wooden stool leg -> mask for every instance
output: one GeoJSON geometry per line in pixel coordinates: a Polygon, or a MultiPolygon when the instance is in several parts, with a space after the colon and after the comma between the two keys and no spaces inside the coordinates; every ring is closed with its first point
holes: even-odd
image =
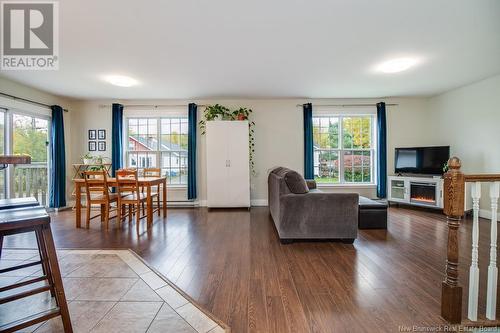
{"type": "Polygon", "coordinates": [[[45,245],[46,252],[50,269],[52,273],[52,277],[55,291],[55,297],[58,305],[60,309],[64,330],[65,333],[71,333],[73,332],[68,308],[66,300],[61,276],[57,260],[57,256],[51,232],[50,225],[42,225],[42,233],[43,241],[45,245]]]}
{"type": "Polygon", "coordinates": [[[42,270],[44,275],[46,276],[49,283],[51,295],[53,297],[55,297],[55,292],[54,287],[52,282],[52,278],[50,268],[48,264],[48,259],[46,253],[45,242],[44,244],[43,236],[41,232],[41,228],[36,228],[35,233],[38,246],[39,253],[40,259],[42,263],[42,270]]]}
{"type": "Polygon", "coordinates": [[[140,203],[137,203],[137,207],[136,208],[134,204],[134,206],[136,215],[136,229],[138,234],[139,234],[140,228],[140,203]]]}
{"type": "Polygon", "coordinates": [[[160,199],[160,186],[158,186],[157,191],[157,207],[158,213],[157,211],[158,216],[161,216],[160,199]]]}
{"type": "Polygon", "coordinates": [[[105,206],[105,217],[104,219],[105,223],[105,227],[107,231],[109,228],[109,221],[110,209],[110,205],[108,202],[105,206]]]}
{"type": "Polygon", "coordinates": [[[105,222],[105,210],[106,206],[105,204],[101,204],[100,207],[101,214],[100,218],[101,222],[105,222]]]}
{"type": "Polygon", "coordinates": [[[121,204],[117,202],[116,206],[117,212],[118,227],[121,228],[122,217],[122,213],[124,205],[121,205],[121,204]]]}
{"type": "Polygon", "coordinates": [[[88,201],[87,203],[86,210],[86,228],[89,229],[90,223],[91,205],[88,201]]]}

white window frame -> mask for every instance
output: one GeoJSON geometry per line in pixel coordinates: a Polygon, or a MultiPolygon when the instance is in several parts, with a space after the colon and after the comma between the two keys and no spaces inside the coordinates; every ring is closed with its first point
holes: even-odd
{"type": "MultiPolygon", "coordinates": [[[[148,113],[147,115],[136,112],[131,112],[131,114],[124,117],[124,125],[126,129],[126,135],[124,138],[125,156],[125,165],[129,168],[129,158],[130,154],[144,153],[148,153],[150,155],[155,155],[157,163],[157,168],[163,169],[162,164],[162,153],[167,152],[161,149],[161,119],[179,119],[183,118],[188,119],[187,112],[172,112],[168,113],[162,112],[158,115],[152,116],[148,113]],[[156,134],[158,142],[157,150],[145,151],[129,150],[129,119],[155,119],[157,122],[157,130],[156,134]]],[[[186,183],[174,184],[168,184],[169,187],[178,188],[187,188],[187,176],[186,178],[186,183]]],[[[141,168],[137,168],[140,170],[141,168]]]]}
{"type": "MultiPolygon", "coordinates": [[[[47,142],[49,142],[49,146],[47,146],[47,207],[50,199],[49,197],[51,180],[50,177],[51,164],[50,153],[51,129],[51,112],[49,108],[37,106],[30,103],[20,101],[8,98],[0,97],[0,115],[4,120],[4,149],[3,153],[8,155],[13,153],[13,146],[14,142],[13,131],[13,119],[14,115],[32,117],[42,119],[48,121],[47,136],[48,134],[47,142]]],[[[9,167],[1,171],[4,175],[4,188],[0,189],[6,198],[14,198],[14,167],[9,167]]]]}
{"type": "MultiPolygon", "coordinates": [[[[3,132],[3,136],[4,140],[3,145],[3,149],[0,150],[0,153],[4,155],[7,154],[8,148],[7,146],[10,144],[10,140],[8,140],[7,136],[9,132],[8,131],[8,123],[7,125],[8,119],[8,109],[3,107],[0,107],[0,115],[3,119],[3,126],[4,124],[3,132]]],[[[1,170],[0,171],[3,175],[3,179],[4,183],[2,188],[0,188],[0,190],[2,193],[2,198],[7,198],[8,194],[9,180],[7,177],[7,168],[5,168],[1,170]]]]}
{"type": "MultiPolygon", "coordinates": [[[[351,110],[339,109],[320,108],[313,111],[313,118],[324,117],[335,117],[339,119],[339,131],[338,148],[326,149],[317,149],[323,151],[337,152],[339,161],[339,182],[335,183],[316,183],[320,187],[374,187],[377,183],[377,167],[376,163],[377,151],[377,137],[376,114],[376,110],[368,109],[349,109],[351,110]],[[343,119],[350,117],[371,117],[371,148],[367,149],[363,149],[355,148],[351,149],[347,148],[343,148],[343,119]],[[348,152],[350,151],[370,151],[370,155],[371,167],[370,165],[371,178],[371,182],[344,182],[344,152],[348,152]]],[[[313,154],[317,150],[313,149],[313,154]]]]}

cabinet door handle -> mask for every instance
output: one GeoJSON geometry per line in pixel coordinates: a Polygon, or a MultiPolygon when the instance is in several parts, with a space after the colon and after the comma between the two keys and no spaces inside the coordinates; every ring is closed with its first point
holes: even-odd
{"type": "Polygon", "coordinates": [[[226,160],[226,167],[230,167],[230,160],[226,160]]]}

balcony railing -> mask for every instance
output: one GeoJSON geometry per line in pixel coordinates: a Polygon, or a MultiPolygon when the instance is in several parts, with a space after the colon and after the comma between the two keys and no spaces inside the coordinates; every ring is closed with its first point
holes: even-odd
{"type": "Polygon", "coordinates": [[[38,202],[44,206],[48,205],[48,170],[46,162],[35,162],[28,165],[19,165],[14,167],[14,178],[12,192],[11,192],[15,198],[24,197],[35,197],[38,201],[38,202]]]}

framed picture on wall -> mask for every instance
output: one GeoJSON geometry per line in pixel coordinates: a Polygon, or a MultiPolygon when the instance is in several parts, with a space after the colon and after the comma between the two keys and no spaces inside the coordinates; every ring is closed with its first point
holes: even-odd
{"type": "Polygon", "coordinates": [[[98,144],[98,151],[106,151],[106,141],[99,141],[98,144]]]}
{"type": "Polygon", "coordinates": [[[104,129],[99,129],[97,135],[97,139],[100,140],[105,140],[106,138],[106,130],[104,129]]]}
{"type": "Polygon", "coordinates": [[[97,138],[96,130],[88,130],[88,139],[91,140],[96,140],[97,138]]]}
{"type": "Polygon", "coordinates": [[[91,151],[96,151],[97,149],[97,145],[96,141],[89,141],[88,146],[88,150],[91,151]]]}

